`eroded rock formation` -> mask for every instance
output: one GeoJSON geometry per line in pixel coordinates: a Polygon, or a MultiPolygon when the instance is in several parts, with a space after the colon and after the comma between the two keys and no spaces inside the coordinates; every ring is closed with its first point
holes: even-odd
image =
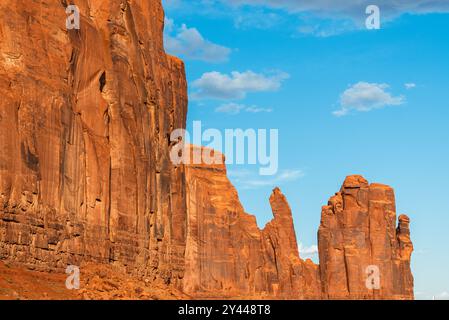
{"type": "MultiPolygon", "coordinates": [[[[396,229],[396,216],[394,192],[391,187],[378,184],[370,184],[361,176],[347,176],[340,192],[330,199],[329,204],[323,207],[321,223],[318,235],[320,266],[316,265],[310,260],[304,261],[300,259],[291,210],[285,197],[277,187],[269,198],[274,217],[263,230],[259,230],[254,216],[245,213],[235,189],[226,176],[225,165],[210,165],[188,165],[186,169],[188,229],[186,261],[186,274],[184,278],[184,289],[192,295],[207,296],[217,296],[224,295],[234,297],[240,295],[303,299],[413,299],[413,279],[410,268],[410,259],[413,248],[410,237],[408,216],[399,216],[399,225],[396,229]]],[[[214,151],[194,147],[195,152],[213,154],[214,151]]]]}
{"type": "Polygon", "coordinates": [[[323,207],[321,222],[318,234],[321,279],[323,294],[323,298],[340,299],[413,299],[413,279],[410,267],[410,259],[413,248],[410,238],[409,227],[409,218],[403,214],[399,218],[399,225],[396,229],[396,213],[394,192],[391,187],[379,184],[369,184],[362,176],[349,176],[345,181],[340,191],[329,200],[329,204],[323,207]],[[379,281],[372,278],[379,276],[379,281]]]}
{"type": "MultiPolygon", "coordinates": [[[[275,189],[269,200],[275,217],[263,230],[259,230],[255,217],[246,213],[239,200],[237,192],[226,176],[226,168],[224,164],[204,165],[193,165],[186,166],[188,231],[186,253],[186,273],[184,279],[184,290],[190,294],[200,296],[262,296],[292,298],[320,298],[319,274],[318,267],[311,261],[304,262],[299,257],[291,210],[284,196],[279,189],[275,189]]],[[[194,152],[204,152],[215,153],[211,150],[193,147],[194,152]]],[[[224,157],[216,152],[214,157],[224,157]]]]}
{"type": "Polygon", "coordinates": [[[186,120],[187,96],[183,62],[165,54],[162,40],[164,15],[160,1],[84,0],[75,1],[81,12],[81,29],[66,30],[66,7],[70,1],[45,0],[39,1],[5,0],[0,2],[0,257],[7,258],[39,270],[65,269],[67,264],[79,264],[84,261],[119,264],[132,273],[157,275],[166,282],[177,282],[183,273],[186,223],[183,167],[172,167],[169,157],[169,134],[175,128],[183,128],[186,120]]]}
{"type": "MultiPolygon", "coordinates": [[[[169,158],[171,147],[170,132],[186,125],[187,94],[183,62],[164,53],[162,37],[164,17],[160,1],[136,0],[77,0],[81,15],[81,30],[66,30],[66,7],[70,1],[44,0],[37,2],[21,0],[2,0],[0,6],[0,257],[12,266],[17,265],[45,272],[63,272],[68,264],[87,266],[85,296],[95,298],[97,288],[105,298],[126,295],[121,288],[113,288],[108,296],[108,274],[120,286],[120,272],[124,272],[154,288],[171,285],[195,297],[268,297],[298,299],[323,298],[413,298],[413,280],[410,269],[411,244],[408,217],[400,216],[397,230],[393,189],[376,184],[370,185],[361,177],[348,177],[342,189],[323,210],[319,235],[320,265],[300,259],[291,211],[286,199],[279,189],[274,189],[270,199],[274,217],[262,230],[258,228],[255,217],[245,213],[235,189],[227,178],[225,165],[173,165],[169,158]],[[366,289],[366,266],[378,265],[381,276],[381,289],[366,289]],[[105,277],[97,279],[97,271],[105,268],[105,277]]],[[[149,296],[141,293],[138,281],[128,287],[135,291],[130,297],[149,296]]]]}

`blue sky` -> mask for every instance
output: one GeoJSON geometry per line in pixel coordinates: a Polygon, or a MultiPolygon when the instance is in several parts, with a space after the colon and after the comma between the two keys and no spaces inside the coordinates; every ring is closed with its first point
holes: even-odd
{"type": "Polygon", "coordinates": [[[189,83],[189,103],[188,128],[198,119],[205,128],[254,128],[279,129],[279,173],[272,177],[258,176],[257,166],[230,166],[229,175],[238,190],[246,211],[257,216],[261,228],[272,218],[268,199],[273,187],[279,185],[292,207],[298,239],[302,244],[302,256],[309,254],[316,262],[315,248],[321,208],[340,187],[345,177],[350,174],[363,174],[369,181],[388,184],[395,188],[398,214],[405,213],[410,216],[415,253],[412,258],[416,298],[449,298],[449,255],[447,247],[449,243],[449,125],[449,1],[416,0],[412,1],[377,1],[381,18],[381,30],[366,30],[365,23],[367,2],[354,6],[355,1],[239,0],[165,0],[166,20],[166,51],[184,59],[189,83]]]}

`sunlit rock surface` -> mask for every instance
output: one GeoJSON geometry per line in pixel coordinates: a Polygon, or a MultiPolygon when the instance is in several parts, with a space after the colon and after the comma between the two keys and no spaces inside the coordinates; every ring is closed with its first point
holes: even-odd
{"type": "MultiPolygon", "coordinates": [[[[410,269],[411,244],[408,216],[400,216],[397,227],[393,189],[368,182],[360,176],[348,176],[342,188],[323,209],[319,236],[320,266],[300,258],[291,210],[284,195],[275,187],[269,200],[275,217],[262,229],[258,228],[255,217],[244,211],[235,189],[227,178],[225,165],[174,165],[168,156],[175,145],[169,140],[172,130],[185,127],[187,110],[187,85],[182,61],[165,54],[162,40],[164,15],[160,1],[136,0],[77,0],[81,13],[81,30],[66,30],[66,1],[48,0],[35,1],[3,0],[0,5],[0,257],[8,266],[0,269],[0,285],[6,282],[12,296],[27,297],[16,291],[21,288],[20,279],[37,291],[30,278],[58,281],[68,265],[79,265],[85,280],[80,297],[61,293],[60,298],[72,297],[112,299],[119,298],[152,298],[157,287],[156,298],[217,297],[303,299],[413,299],[413,279],[410,269]],[[379,289],[368,289],[366,267],[377,266],[380,276],[379,289]]],[[[51,297],[58,298],[58,293],[49,287],[51,297]]]]}

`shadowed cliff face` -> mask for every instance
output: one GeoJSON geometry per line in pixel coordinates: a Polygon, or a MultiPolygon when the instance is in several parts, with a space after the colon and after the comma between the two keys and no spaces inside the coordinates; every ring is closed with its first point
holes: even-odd
{"type": "Polygon", "coordinates": [[[397,229],[393,190],[385,186],[367,183],[362,177],[348,177],[342,189],[323,210],[319,234],[320,266],[300,259],[291,211],[286,199],[278,188],[270,197],[274,218],[263,230],[258,229],[255,217],[245,213],[235,189],[227,178],[225,165],[202,165],[174,166],[169,159],[171,131],[185,127],[187,107],[187,88],[182,61],[164,54],[162,39],[164,17],[160,1],[134,0],[77,0],[81,13],[81,29],[66,31],[65,1],[43,0],[38,3],[21,0],[2,0],[0,6],[0,259],[35,270],[64,272],[67,265],[89,265],[86,280],[95,289],[84,288],[83,296],[109,298],[116,297],[102,281],[110,275],[120,284],[122,271],[157,288],[171,284],[195,297],[268,297],[298,299],[323,298],[413,298],[413,280],[410,269],[411,244],[408,218],[401,215],[397,229]],[[379,267],[381,289],[366,289],[366,265],[379,267]],[[100,282],[95,270],[110,267],[100,282]]]}
{"type": "Polygon", "coordinates": [[[182,276],[186,228],[183,167],[173,168],[169,159],[168,135],[175,128],[183,128],[186,120],[187,98],[183,62],[168,56],[163,51],[162,36],[164,17],[160,1],[139,0],[130,2],[117,0],[77,1],[81,14],[81,30],[66,30],[65,1],[45,0],[37,2],[6,0],[0,3],[0,161],[0,257],[8,258],[39,270],[48,270],[88,261],[119,264],[136,273],[156,273],[167,282],[175,281],[182,276]]]}

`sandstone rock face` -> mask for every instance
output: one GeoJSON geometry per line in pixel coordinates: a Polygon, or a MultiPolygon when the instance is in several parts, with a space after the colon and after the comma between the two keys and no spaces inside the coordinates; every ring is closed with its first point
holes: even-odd
{"type": "MultiPolygon", "coordinates": [[[[410,268],[410,259],[413,248],[410,238],[409,219],[405,215],[399,216],[399,225],[396,230],[396,218],[394,192],[392,188],[378,184],[370,184],[361,176],[348,176],[340,192],[330,199],[328,206],[323,207],[321,225],[318,233],[320,265],[316,265],[310,260],[304,261],[300,259],[291,210],[285,197],[278,188],[274,189],[270,199],[274,219],[261,230],[257,227],[255,217],[245,213],[235,189],[226,176],[226,167],[222,164],[210,165],[190,165],[186,166],[188,228],[186,255],[186,273],[184,279],[184,290],[193,296],[234,297],[238,296],[287,298],[294,299],[413,299],[413,279],[410,268]]],[[[193,147],[194,152],[204,153],[205,149],[193,147]]],[[[215,154],[210,150],[206,150],[206,154],[215,154]]]]}
{"type": "Polygon", "coordinates": [[[399,225],[396,229],[396,213],[394,192],[392,188],[381,184],[369,184],[362,176],[350,176],[345,181],[340,191],[330,199],[328,205],[323,207],[321,222],[318,234],[321,279],[323,298],[340,299],[413,299],[413,279],[410,267],[410,260],[413,247],[410,240],[409,219],[406,215],[399,216],[399,225]]]}
{"type": "MultiPolygon", "coordinates": [[[[275,189],[270,199],[274,218],[263,230],[259,230],[255,217],[246,213],[239,200],[237,192],[226,176],[226,168],[224,164],[190,165],[186,166],[188,228],[186,252],[186,271],[184,279],[184,291],[195,296],[224,296],[233,297],[244,296],[298,298],[320,298],[319,268],[310,261],[304,262],[299,258],[297,242],[290,208],[284,196],[279,189],[275,189]]],[[[193,147],[193,152],[205,152],[205,149],[193,147]]],[[[223,158],[216,151],[214,157],[223,158]]],[[[206,149],[208,153],[214,152],[206,149]]]]}
{"type": "Polygon", "coordinates": [[[0,6],[0,258],[13,260],[39,270],[63,269],[68,265],[88,261],[121,265],[130,272],[156,274],[166,282],[177,282],[183,273],[186,223],[183,167],[171,166],[168,137],[173,128],[183,128],[186,120],[187,98],[183,62],[166,55],[163,48],[163,13],[160,1],[76,0],[81,13],[81,30],[66,30],[66,7],[70,1],[44,0],[40,1],[2,0],[0,6]]]}
{"type": "MultiPolygon", "coordinates": [[[[275,217],[262,230],[258,228],[255,217],[246,213],[239,200],[237,192],[226,176],[226,165],[174,165],[168,156],[175,145],[169,139],[173,129],[185,128],[187,108],[187,88],[183,62],[165,54],[162,41],[164,17],[160,0],[77,0],[81,15],[81,30],[66,30],[66,0],[1,0],[0,8],[0,260],[6,260],[8,265],[41,271],[51,283],[60,279],[44,272],[63,272],[68,264],[84,266],[85,286],[81,295],[86,298],[154,298],[164,297],[165,287],[171,298],[200,297],[258,297],[300,299],[342,298],[365,299],[384,298],[413,299],[413,278],[410,270],[411,244],[408,217],[400,215],[397,229],[393,190],[385,185],[371,184],[359,176],[348,177],[342,188],[323,209],[319,235],[320,265],[300,259],[291,210],[284,195],[276,187],[269,200],[275,217]],[[374,272],[373,266],[377,267],[380,275],[380,289],[368,289],[366,271],[374,272]]],[[[0,283],[10,283],[11,276],[18,281],[23,273],[29,288],[35,273],[0,268],[0,283]]],[[[198,147],[189,147],[193,150],[215,152],[198,147]]],[[[19,285],[10,288],[13,298],[19,285]]]]}

